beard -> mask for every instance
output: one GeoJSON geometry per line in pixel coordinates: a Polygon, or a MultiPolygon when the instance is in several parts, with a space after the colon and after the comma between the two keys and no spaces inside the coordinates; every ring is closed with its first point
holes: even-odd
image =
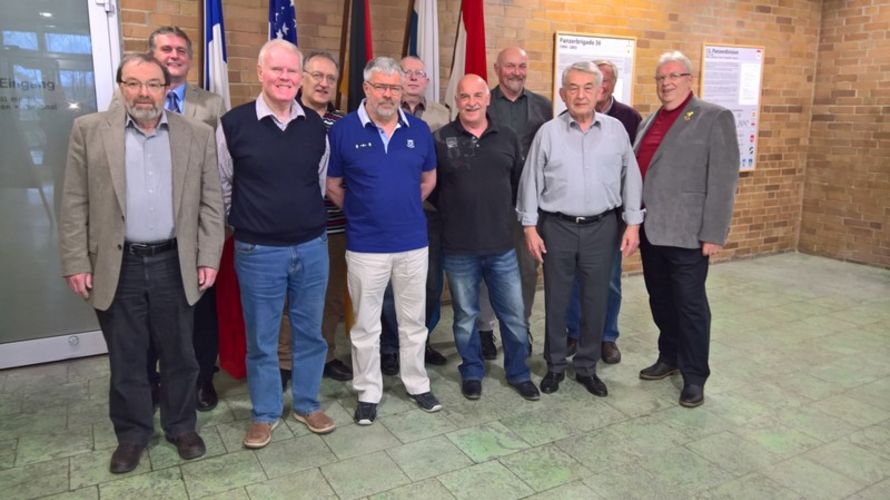
{"type": "MultiPolygon", "coordinates": [[[[151,103],[151,108],[137,108],[136,103],[132,104],[128,103],[126,107],[129,115],[136,121],[152,121],[158,119],[161,115],[163,109],[158,107],[155,103],[151,103]]],[[[147,103],[138,103],[141,104],[149,104],[147,103]]]]}
{"type": "Polygon", "coordinates": [[[382,118],[387,119],[391,118],[397,111],[397,107],[393,101],[381,101],[374,106],[374,112],[382,118]]]}

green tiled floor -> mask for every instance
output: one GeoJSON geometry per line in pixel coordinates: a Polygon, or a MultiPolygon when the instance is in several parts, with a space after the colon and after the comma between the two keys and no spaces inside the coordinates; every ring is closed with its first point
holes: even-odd
{"type": "MultiPolygon", "coordinates": [[[[263,450],[245,450],[240,446],[251,408],[244,383],[221,375],[216,379],[223,401],[212,413],[199,415],[200,430],[208,445],[208,456],[192,462],[181,462],[170,443],[155,438],[137,471],[118,477],[106,471],[115,442],[107,417],[107,359],[99,357],[0,372],[0,498],[133,499],[221,498],[226,499],[322,498],[445,499],[539,498],[543,499],[650,498],[890,498],[890,271],[797,254],[785,254],[712,266],[709,287],[713,316],[711,371],[704,407],[690,410],[677,406],[680,378],[644,383],[636,373],[656,358],[656,337],[641,276],[625,278],[621,326],[622,363],[598,369],[609,388],[608,398],[596,399],[570,380],[538,402],[524,402],[504,381],[500,361],[489,364],[481,401],[467,401],[460,396],[457,356],[451,339],[449,307],[432,341],[450,358],[447,366],[430,368],[433,389],[445,406],[440,414],[425,414],[408,400],[397,378],[388,377],[377,424],[361,428],[350,421],[356,403],[348,385],[324,379],[321,392],[323,405],[340,427],[332,434],[318,437],[290,418],[275,431],[273,443],[263,450]]],[[[532,366],[536,383],[543,375],[543,293],[539,292],[532,323],[536,343],[532,366]]]]}

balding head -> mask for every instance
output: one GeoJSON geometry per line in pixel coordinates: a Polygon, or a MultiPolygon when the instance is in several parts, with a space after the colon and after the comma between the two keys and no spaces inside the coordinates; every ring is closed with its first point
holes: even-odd
{"type": "Polygon", "coordinates": [[[486,115],[486,111],[490,101],[490,93],[486,81],[479,76],[474,74],[466,74],[458,83],[455,98],[455,102],[458,112],[458,118],[465,128],[483,128],[487,126],[486,115]]]}
{"type": "Polygon", "coordinates": [[[499,82],[499,86],[507,97],[513,100],[524,90],[528,67],[528,56],[525,50],[519,47],[510,47],[502,50],[498,55],[494,68],[498,77],[499,82]]]}

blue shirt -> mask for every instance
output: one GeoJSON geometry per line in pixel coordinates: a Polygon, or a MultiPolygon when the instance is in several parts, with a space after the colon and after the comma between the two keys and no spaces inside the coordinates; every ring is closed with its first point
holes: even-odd
{"type": "MultiPolygon", "coordinates": [[[[184,97],[186,84],[184,83],[176,87],[169,89],[168,94],[171,92],[176,94],[178,100],[177,101],[178,109],[174,110],[167,109],[170,111],[173,111],[182,114],[184,113],[185,101],[184,97]]],[[[165,102],[165,109],[166,107],[166,100],[165,102]]]]}
{"type": "Polygon", "coordinates": [[[347,249],[354,252],[375,253],[393,253],[414,250],[428,245],[426,221],[422,208],[420,185],[422,173],[436,169],[435,145],[428,124],[399,110],[399,122],[391,137],[386,141],[386,135],[368,116],[363,102],[357,110],[335,123],[329,133],[331,152],[328,174],[330,178],[343,178],[345,187],[344,210],[346,217],[347,249]]]}

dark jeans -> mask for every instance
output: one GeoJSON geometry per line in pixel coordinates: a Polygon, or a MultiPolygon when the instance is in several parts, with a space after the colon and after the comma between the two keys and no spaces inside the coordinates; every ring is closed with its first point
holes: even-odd
{"type": "Polygon", "coordinates": [[[687,384],[703,384],[710,373],[708,362],[710,326],[710,312],[705,286],[710,259],[703,255],[701,248],[692,249],[654,245],[649,242],[643,229],[641,233],[641,253],[645,284],[648,292],[653,319],[659,329],[659,359],[679,368],[687,384]]]}
{"type": "Polygon", "coordinates": [[[177,251],[172,250],[150,257],[124,255],[118,283],[113,302],[107,310],[96,312],[108,348],[111,377],[109,400],[109,412],[119,443],[128,443],[146,446],[153,433],[153,410],[146,364],[150,345],[158,352],[162,390],[160,404],[161,425],[165,433],[172,436],[195,430],[196,381],[198,370],[192,344],[193,308],[188,305],[183,287],[177,251]]]}
{"type": "Polygon", "coordinates": [[[543,213],[539,222],[539,231],[548,251],[544,255],[544,270],[546,326],[544,356],[550,372],[563,373],[567,365],[566,358],[567,349],[566,316],[570,302],[572,283],[577,277],[580,284],[580,298],[583,311],[577,350],[573,362],[577,375],[588,376],[595,374],[597,362],[601,355],[601,342],[607,307],[608,285],[614,262],[614,253],[618,251],[619,241],[619,222],[616,216],[609,214],[594,223],[580,225],[543,213]]]}
{"type": "MultiPolygon", "coordinates": [[[[216,287],[210,287],[202,296],[194,306],[193,346],[199,369],[198,382],[200,383],[212,381],[213,375],[218,369],[216,365],[218,354],[218,326],[216,298],[216,287]]],[[[149,380],[154,383],[160,383],[160,376],[157,369],[158,356],[154,348],[150,346],[148,354],[147,368],[149,380]]]]}

